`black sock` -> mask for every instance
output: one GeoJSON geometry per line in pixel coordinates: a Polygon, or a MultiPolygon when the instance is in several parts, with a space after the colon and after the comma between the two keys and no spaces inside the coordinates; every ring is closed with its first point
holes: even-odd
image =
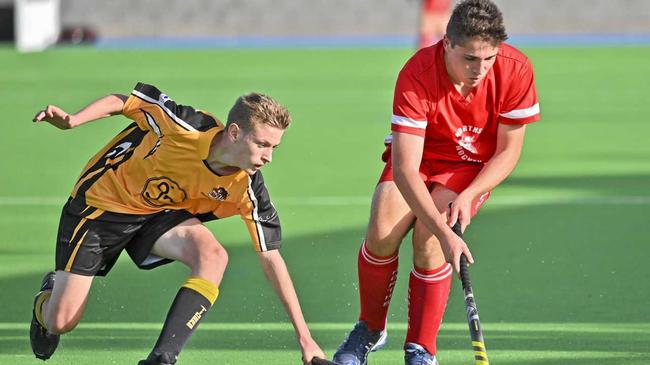
{"type": "Polygon", "coordinates": [[[186,342],[197,327],[200,321],[211,307],[218,295],[219,291],[216,285],[204,279],[197,277],[190,277],[186,282],[179,290],[171,306],[166,318],[163,328],[155,346],[150,356],[165,353],[170,353],[177,357],[186,342]]]}

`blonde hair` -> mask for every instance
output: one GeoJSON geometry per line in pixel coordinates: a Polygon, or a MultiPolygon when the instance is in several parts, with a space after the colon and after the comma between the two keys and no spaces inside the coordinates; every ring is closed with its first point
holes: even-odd
{"type": "Polygon", "coordinates": [[[247,131],[252,130],[254,123],[260,123],[275,127],[284,130],[291,124],[291,117],[286,107],[282,105],[269,96],[259,93],[252,92],[241,96],[237,99],[234,105],[228,113],[227,125],[235,123],[241,128],[247,131]]]}

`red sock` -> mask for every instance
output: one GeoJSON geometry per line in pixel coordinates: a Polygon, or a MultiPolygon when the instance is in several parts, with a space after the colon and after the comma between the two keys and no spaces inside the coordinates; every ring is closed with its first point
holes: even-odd
{"type": "Polygon", "coordinates": [[[436,340],[439,328],[444,314],[449,294],[453,269],[450,264],[446,263],[440,267],[432,270],[425,270],[415,267],[410,275],[409,288],[409,308],[408,329],[406,338],[406,342],[416,343],[422,346],[430,353],[436,355],[436,340]]]}
{"type": "Polygon", "coordinates": [[[388,308],[397,277],[398,259],[397,255],[386,257],[381,257],[373,255],[366,248],[365,240],[360,249],[358,257],[358,269],[360,300],[361,313],[358,319],[366,322],[370,330],[379,331],[385,329],[388,308]]]}

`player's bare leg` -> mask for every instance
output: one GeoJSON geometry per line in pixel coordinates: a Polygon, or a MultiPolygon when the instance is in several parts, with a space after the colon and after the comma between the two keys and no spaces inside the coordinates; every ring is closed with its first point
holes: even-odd
{"type": "Polygon", "coordinates": [[[376,188],[372,203],[371,214],[366,237],[360,249],[358,260],[358,268],[361,309],[359,321],[335,354],[334,361],[343,365],[358,365],[367,363],[368,353],[382,347],[386,341],[386,333],[385,329],[387,312],[396,278],[398,265],[398,252],[402,239],[410,229],[414,221],[414,216],[395,184],[391,181],[381,182],[376,188]]]}
{"type": "Polygon", "coordinates": [[[158,239],[152,249],[152,254],[182,262],[191,268],[191,275],[180,289],[169,311],[164,325],[156,344],[147,359],[139,362],[140,365],[151,365],[174,364],[180,351],[218,296],[218,287],[222,279],[227,264],[228,258],[226,251],[207,228],[197,219],[190,219],[173,228],[158,239]]]}
{"type": "Polygon", "coordinates": [[[393,181],[386,181],[378,184],[374,193],[371,208],[371,213],[366,235],[366,245],[370,252],[378,256],[390,256],[396,253],[404,237],[412,227],[415,218],[410,208],[404,199],[393,181]]]}
{"type": "MultiPolygon", "coordinates": [[[[447,302],[452,278],[452,267],[446,260],[439,240],[420,221],[416,221],[413,234],[413,261],[414,267],[410,275],[409,286],[409,324],[405,344],[405,364],[438,364],[435,358],[436,350],[436,340],[447,302]]],[[[432,198],[438,211],[446,217],[448,204],[456,198],[457,193],[439,184],[435,184],[431,192],[432,198]]]]}
{"type": "Polygon", "coordinates": [[[87,300],[89,291],[94,277],[75,274],[59,270],[55,273],[48,273],[43,279],[40,290],[34,301],[33,316],[30,328],[30,341],[32,349],[36,357],[43,360],[49,359],[56,349],[59,341],[59,335],[73,330],[81,319],[87,300]]]}

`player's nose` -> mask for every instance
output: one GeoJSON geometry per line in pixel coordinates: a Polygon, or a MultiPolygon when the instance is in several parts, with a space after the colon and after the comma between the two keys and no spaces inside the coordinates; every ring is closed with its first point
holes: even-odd
{"type": "Polygon", "coordinates": [[[272,160],[272,150],[266,152],[262,155],[262,159],[264,163],[270,163],[272,160]]]}

